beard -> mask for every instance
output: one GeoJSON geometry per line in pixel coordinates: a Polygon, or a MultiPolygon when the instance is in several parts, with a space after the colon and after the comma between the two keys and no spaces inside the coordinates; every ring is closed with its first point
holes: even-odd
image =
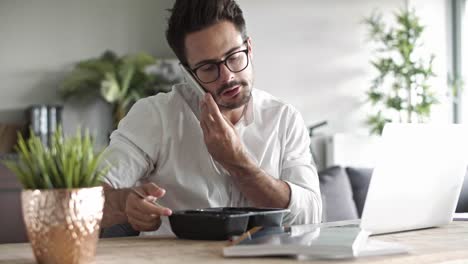
{"type": "Polygon", "coordinates": [[[241,80],[237,81],[232,81],[226,84],[219,88],[214,98],[216,102],[219,107],[224,109],[231,110],[239,108],[245,105],[249,102],[252,95],[252,82],[249,83],[247,80],[241,80]],[[234,101],[229,102],[225,102],[222,98],[222,94],[227,90],[237,86],[240,86],[240,93],[236,97],[234,101]]]}

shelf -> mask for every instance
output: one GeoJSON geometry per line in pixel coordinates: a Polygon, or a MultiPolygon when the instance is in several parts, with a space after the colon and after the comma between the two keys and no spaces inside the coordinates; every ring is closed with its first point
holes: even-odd
{"type": "Polygon", "coordinates": [[[1,154],[0,155],[0,161],[5,160],[14,160],[14,161],[18,160],[19,156],[17,153],[3,153],[1,154]]]}

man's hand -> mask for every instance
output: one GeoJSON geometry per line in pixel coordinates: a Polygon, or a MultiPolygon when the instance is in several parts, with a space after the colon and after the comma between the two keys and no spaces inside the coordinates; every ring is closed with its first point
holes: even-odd
{"type": "Polygon", "coordinates": [[[204,140],[209,152],[215,160],[219,162],[224,168],[228,170],[233,179],[237,184],[242,193],[256,206],[261,207],[266,207],[287,208],[290,200],[291,192],[288,184],[281,180],[273,178],[256,165],[254,161],[246,154],[244,147],[237,132],[232,124],[220,111],[211,94],[207,93],[201,103],[201,113],[200,124],[202,128],[204,136],[204,140]]]}
{"type": "Polygon", "coordinates": [[[244,164],[248,159],[245,154],[243,145],[233,125],[220,111],[211,94],[207,93],[201,103],[201,112],[200,125],[203,131],[204,136],[204,140],[209,152],[213,158],[229,170],[230,167],[235,167],[240,164],[244,164]]]}
{"type": "Polygon", "coordinates": [[[172,211],[168,208],[162,207],[154,204],[153,202],[164,196],[165,190],[152,183],[146,183],[134,189],[147,196],[144,200],[131,191],[126,200],[125,212],[128,218],[128,221],[135,230],[140,231],[153,231],[158,229],[161,224],[161,216],[168,216],[172,214],[172,211]]]}

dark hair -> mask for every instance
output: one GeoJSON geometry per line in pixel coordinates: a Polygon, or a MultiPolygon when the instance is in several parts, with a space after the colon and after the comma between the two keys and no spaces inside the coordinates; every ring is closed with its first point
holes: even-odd
{"type": "Polygon", "coordinates": [[[185,51],[185,37],[190,33],[202,30],[221,21],[228,21],[233,23],[244,39],[247,37],[245,22],[242,11],[238,5],[234,0],[176,0],[176,1],[172,9],[170,9],[171,15],[168,21],[168,28],[166,32],[166,38],[170,46],[176,55],[183,64],[187,63],[185,51]]]}

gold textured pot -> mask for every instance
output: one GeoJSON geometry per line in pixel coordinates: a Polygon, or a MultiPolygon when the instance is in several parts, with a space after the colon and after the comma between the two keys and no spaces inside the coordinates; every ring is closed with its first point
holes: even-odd
{"type": "Polygon", "coordinates": [[[103,211],[104,200],[104,196],[102,187],[91,187],[93,188],[69,189],[27,190],[22,191],[22,206],[23,216],[29,240],[38,263],[43,264],[62,264],[66,263],[75,264],[93,263],[96,249],[96,245],[99,237],[99,229],[103,211]]]}

